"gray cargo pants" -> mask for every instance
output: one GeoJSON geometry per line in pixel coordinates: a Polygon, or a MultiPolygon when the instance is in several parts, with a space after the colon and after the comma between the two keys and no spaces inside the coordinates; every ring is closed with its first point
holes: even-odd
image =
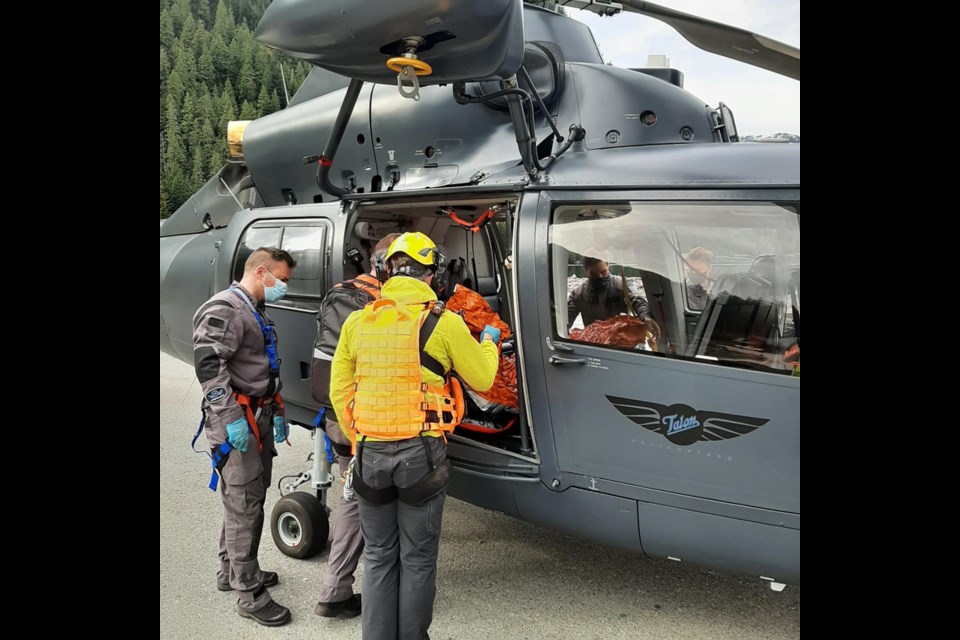
{"type": "MultiPolygon", "coordinates": [[[[361,526],[365,545],[363,554],[365,569],[363,581],[362,636],[367,640],[426,640],[432,619],[436,587],[436,567],[445,495],[445,491],[423,503],[413,506],[397,500],[387,504],[376,504],[357,495],[361,526]]],[[[421,480],[430,470],[420,438],[394,442],[368,442],[364,445],[362,461],[362,476],[365,483],[374,488],[409,487],[421,480]]],[[[426,438],[435,466],[446,458],[446,445],[442,438],[426,438]]]]}
{"type": "MultiPolygon", "coordinates": [[[[359,510],[357,500],[344,501],[340,491],[336,497],[338,501],[334,517],[335,522],[327,568],[323,584],[317,600],[323,603],[339,602],[349,599],[353,594],[354,574],[357,568],[363,549],[363,538],[361,533],[359,510]]],[[[331,441],[340,445],[350,446],[349,440],[343,435],[337,422],[327,416],[325,420],[325,430],[331,441]]],[[[341,478],[346,470],[350,460],[350,455],[338,456],[338,461],[341,478]]],[[[338,483],[333,487],[341,487],[338,483]]]]}
{"type": "Polygon", "coordinates": [[[264,407],[257,421],[263,442],[263,452],[258,451],[255,437],[250,433],[247,451],[242,453],[235,449],[231,451],[222,470],[220,486],[223,506],[223,519],[219,547],[220,567],[217,578],[221,582],[226,576],[237,595],[239,608],[249,612],[258,611],[272,600],[268,590],[262,584],[262,574],[257,557],[264,521],[264,503],[267,489],[271,483],[273,462],[276,452],[273,436],[271,407],[264,407]]]}

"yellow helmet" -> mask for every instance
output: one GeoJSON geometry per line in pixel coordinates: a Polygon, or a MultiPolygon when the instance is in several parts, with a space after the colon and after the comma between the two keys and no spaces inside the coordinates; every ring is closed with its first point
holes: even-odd
{"type": "Polygon", "coordinates": [[[438,263],[436,245],[428,236],[420,232],[406,232],[395,239],[388,249],[386,257],[388,261],[394,254],[403,253],[425,266],[437,269],[438,263]]]}

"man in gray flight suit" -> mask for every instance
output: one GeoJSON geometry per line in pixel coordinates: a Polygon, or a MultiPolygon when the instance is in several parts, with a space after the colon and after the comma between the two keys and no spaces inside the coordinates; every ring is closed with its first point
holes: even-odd
{"type": "Polygon", "coordinates": [[[274,302],[284,296],[295,260],[285,250],[263,247],[254,251],[246,261],[243,278],[202,305],[194,316],[194,356],[196,373],[204,395],[205,433],[217,468],[222,475],[221,493],[224,512],[220,539],[218,589],[237,592],[238,614],[268,626],[281,626],[290,620],[290,611],[272,600],[267,587],[278,583],[277,573],[261,571],[257,557],[264,519],[264,503],[272,472],[272,459],[276,454],[275,442],[283,442],[287,435],[280,395],[279,362],[273,325],[265,313],[265,301],[274,302]]]}
{"type": "Polygon", "coordinates": [[[596,321],[616,316],[627,312],[625,296],[629,302],[632,310],[656,340],[660,338],[660,328],[650,315],[647,300],[631,289],[629,283],[625,286],[622,276],[611,276],[606,261],[591,257],[584,257],[582,263],[586,271],[587,279],[568,293],[568,329],[572,326],[578,315],[581,315],[584,328],[596,321]]]}

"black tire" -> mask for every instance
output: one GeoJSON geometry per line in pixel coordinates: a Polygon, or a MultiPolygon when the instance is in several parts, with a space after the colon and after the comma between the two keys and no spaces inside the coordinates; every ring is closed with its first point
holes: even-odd
{"type": "Polygon", "coordinates": [[[305,559],[317,554],[326,546],[329,530],[328,514],[318,498],[304,492],[295,491],[279,499],[272,511],[271,528],[273,540],[281,552],[288,556],[299,559],[305,559]]]}

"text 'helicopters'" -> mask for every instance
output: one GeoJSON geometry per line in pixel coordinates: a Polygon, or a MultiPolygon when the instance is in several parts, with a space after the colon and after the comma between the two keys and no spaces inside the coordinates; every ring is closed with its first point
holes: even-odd
{"type": "MultiPolygon", "coordinates": [[[[234,129],[231,161],[162,226],[160,242],[160,350],[192,363],[192,315],[208,297],[238,277],[251,250],[278,245],[297,259],[286,299],[267,306],[281,337],[283,390],[290,419],[309,426],[316,413],[309,382],[319,301],[336,282],[370,271],[371,247],[392,231],[421,231],[441,245],[464,285],[479,292],[515,333],[518,406],[508,427],[491,433],[456,431],[448,449],[455,471],[449,493],[467,501],[575,535],[656,556],[762,577],[776,588],[800,582],[800,155],[799,144],[741,144],[730,109],[708,106],[683,89],[683,75],[674,69],[622,69],[604,64],[589,28],[559,11],[514,0],[413,0],[405,2],[274,0],[257,26],[257,40],[317,65],[287,108],[234,129]],[[595,305],[622,305],[624,314],[595,320],[576,301],[577,295],[595,305]],[[640,327],[632,300],[640,296],[660,335],[640,327]],[[609,279],[602,290],[589,278],[600,263],[609,279]]],[[[701,48],[799,80],[799,50],[754,34],[645,2],[557,1],[558,5],[604,13],[633,12],[659,18],[701,48]]]]}

